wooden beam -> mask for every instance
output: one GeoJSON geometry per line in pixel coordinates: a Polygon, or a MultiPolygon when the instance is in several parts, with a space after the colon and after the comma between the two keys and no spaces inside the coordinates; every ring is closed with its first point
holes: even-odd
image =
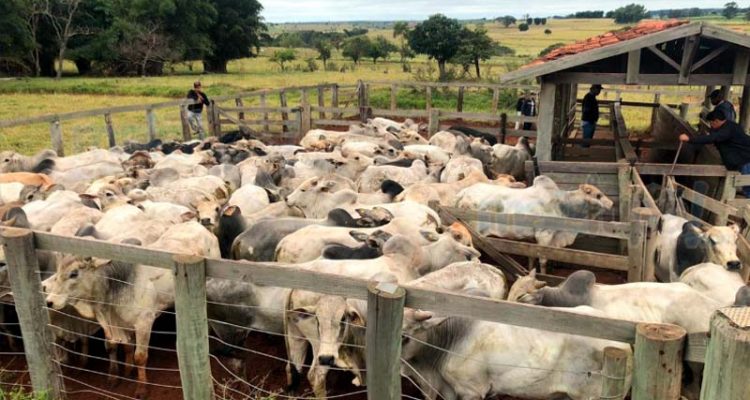
{"type": "Polygon", "coordinates": [[[732,84],[737,85],[744,85],[747,79],[746,79],[748,72],[748,68],[750,65],[750,51],[747,49],[743,49],[736,52],[734,65],[733,72],[732,84]]]}
{"type": "Polygon", "coordinates": [[[401,399],[401,378],[400,374],[401,366],[400,358],[401,354],[401,338],[405,298],[405,290],[394,284],[373,282],[368,287],[366,341],[369,345],[365,348],[367,369],[366,379],[368,400],[396,400],[401,399]]]}
{"type": "Polygon", "coordinates": [[[539,115],[537,125],[536,158],[540,161],[551,161],[552,157],[552,141],[554,125],[554,117],[555,101],[557,85],[545,80],[542,84],[539,96],[539,115]]]}
{"type": "Polygon", "coordinates": [[[641,49],[629,51],[628,56],[627,72],[626,81],[627,84],[634,84],[638,83],[638,78],[640,71],[641,53],[641,49]]]}
{"type": "Polygon", "coordinates": [[[649,49],[649,50],[675,69],[675,70],[679,71],[681,70],[681,66],[670,57],[659,49],[654,45],[646,47],[649,49]]]}
{"type": "MultiPolygon", "coordinates": [[[[545,80],[554,83],[602,84],[622,85],[626,83],[627,73],[599,73],[577,72],[561,72],[545,77],[545,80]]],[[[690,85],[727,85],[732,84],[733,74],[701,74],[690,76],[690,85]]],[[[640,74],[639,79],[639,83],[643,85],[679,85],[679,73],[671,74],[640,74]]],[[[750,75],[745,80],[746,84],[750,82],[750,75]]]]}
{"type": "Polygon", "coordinates": [[[653,34],[588,51],[546,62],[542,64],[521,69],[508,73],[500,77],[501,83],[542,76],[564,70],[591,62],[630,52],[631,51],[700,33],[702,24],[699,22],[693,22],[672,28],[653,34]]]}
{"type": "Polygon", "coordinates": [[[487,239],[491,244],[501,252],[535,258],[546,258],[550,260],[591,267],[621,271],[628,271],[629,265],[628,257],[619,255],[599,253],[595,252],[563,248],[558,248],[529,243],[503,239],[487,239]]]}
{"type": "Polygon", "coordinates": [[[711,38],[713,38],[732,43],[746,48],[750,48],[750,36],[731,30],[714,25],[704,24],[702,30],[702,35],[711,38]]]}
{"type": "Polygon", "coordinates": [[[750,127],[750,85],[744,85],[741,100],[739,107],[739,122],[745,132],[747,132],[750,127]]]}
{"type": "Polygon", "coordinates": [[[706,64],[714,59],[725,51],[730,47],[728,44],[725,44],[713,50],[699,61],[695,62],[691,68],[690,72],[694,72],[706,64]]]}
{"type": "Polygon", "coordinates": [[[687,84],[688,82],[692,64],[696,54],[699,47],[700,39],[700,35],[694,35],[689,37],[685,38],[685,42],[683,50],[683,54],[680,67],[680,75],[678,79],[678,83],[683,84],[687,84]]]}

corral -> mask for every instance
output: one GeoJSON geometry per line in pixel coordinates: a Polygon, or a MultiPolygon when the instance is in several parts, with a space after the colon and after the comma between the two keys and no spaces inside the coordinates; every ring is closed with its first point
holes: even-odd
{"type": "MultiPolygon", "coordinates": [[[[328,86],[293,88],[238,94],[217,99],[209,108],[209,128],[214,137],[224,136],[228,125],[243,133],[274,141],[297,142],[312,128],[349,126],[376,117],[412,118],[426,123],[427,138],[458,122],[479,121],[472,126],[503,141],[515,142],[518,137],[537,137],[537,160],[524,162],[525,178],[530,185],[538,174],[550,177],[563,190],[574,190],[582,184],[593,184],[615,202],[612,210],[599,216],[599,220],[504,213],[431,205],[439,212],[444,225],[459,220],[469,229],[475,246],[513,281],[529,272],[518,260],[543,258],[555,262],[554,269],[587,268],[612,271],[630,282],[654,281],[655,244],[658,221],[663,211],[724,226],[730,221],[748,222],[743,200],[735,199],[735,189],[748,181],[718,165],[666,164],[664,158],[676,154],[675,135],[691,126],[666,104],[607,103],[613,138],[589,143],[592,148],[580,150],[581,140],[569,136],[576,131],[576,99],[578,91],[569,86],[560,97],[542,77],[542,114],[537,118],[463,112],[461,98],[470,87],[498,92],[504,85],[452,84],[425,84],[427,110],[398,110],[397,96],[399,83],[361,82],[356,87],[328,86]],[[512,240],[486,237],[478,233],[480,223],[571,232],[581,236],[571,249],[512,240]],[[653,108],[652,141],[631,141],[621,109],[628,106],[653,108]],[[430,92],[446,88],[457,88],[458,108],[450,111],[430,107],[430,92]],[[368,87],[389,84],[392,93],[390,109],[372,109],[368,103],[368,87]],[[243,107],[243,99],[259,96],[261,106],[269,95],[279,95],[282,107],[243,107]],[[704,194],[692,189],[689,179],[715,179],[704,194]],[[512,129],[509,122],[534,122],[540,127],[536,132],[512,129]],[[291,91],[302,91],[300,105],[286,105],[285,95],[291,91]],[[661,196],[655,197],[644,182],[660,182],[661,196]],[[309,101],[310,93],[317,93],[317,105],[309,101]],[[684,202],[698,206],[688,213],[684,202]]],[[[741,317],[728,310],[716,315],[710,345],[707,333],[690,333],[670,325],[648,324],[581,314],[403,285],[391,285],[268,263],[224,260],[211,257],[189,257],[159,250],[8,228],[3,232],[11,286],[21,329],[33,389],[62,398],[68,391],[65,373],[74,366],[48,362],[56,358],[50,338],[50,322],[39,278],[36,250],[52,251],[153,266],[174,273],[177,353],[182,394],[187,399],[208,399],[222,388],[212,377],[212,361],[219,359],[209,353],[209,319],[206,313],[206,280],[215,279],[311,291],[368,302],[366,364],[367,397],[373,399],[401,399],[401,321],[404,307],[522,327],[635,344],[632,399],[665,399],[679,396],[681,361],[709,362],[705,375],[704,391],[717,390],[715,382],[724,369],[734,370],[737,383],[747,378],[748,369],[721,355],[723,317],[742,327],[741,317]],[[663,380],[671,380],[672,385],[658,385],[663,380]]],[[[548,372],[599,377],[602,383],[601,398],[625,398],[625,356],[615,348],[604,350],[602,370],[548,372]]],[[[111,121],[113,113],[136,111],[136,107],[111,110],[94,110],[22,121],[0,121],[0,127],[39,121],[51,122],[51,145],[62,156],[62,120],[103,114],[111,147],[118,143],[111,121]]],[[[705,29],[691,25],[678,35],[662,35],[655,44],[692,37],[705,29]]],[[[745,268],[742,278],[747,279],[750,246],[743,234],[736,243],[745,268]]],[[[176,107],[184,116],[186,101],[145,107],[147,114],[157,107],[176,107]]],[[[704,398],[734,398],[745,389],[739,388],[732,394],[706,394],[704,398]]],[[[551,274],[538,276],[550,283],[559,283],[563,278],[551,274]]],[[[148,119],[149,138],[156,139],[153,117],[148,119]]],[[[714,80],[718,83],[733,82],[736,74],[714,80]]],[[[247,398],[244,389],[225,397],[247,398]]],[[[190,139],[189,126],[184,122],[184,140],[190,139]]],[[[102,388],[93,387],[84,390],[103,394],[102,388]]],[[[105,397],[129,398],[116,392],[105,397]]],[[[505,365],[510,368],[533,368],[522,365],[505,365]]],[[[418,384],[424,391],[439,390],[418,384]]],[[[628,79],[640,74],[628,71],[628,79]]],[[[235,376],[244,385],[255,386],[235,376]]],[[[635,50],[621,49],[632,55],[635,50]]]]}

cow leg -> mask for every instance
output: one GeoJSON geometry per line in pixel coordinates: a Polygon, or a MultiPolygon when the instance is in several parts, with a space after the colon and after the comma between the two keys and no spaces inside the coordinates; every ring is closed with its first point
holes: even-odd
{"type": "Polygon", "coordinates": [[[286,341],[288,356],[288,360],[286,365],[287,385],[287,391],[295,391],[299,385],[302,370],[307,353],[309,342],[303,338],[304,336],[292,321],[287,321],[285,329],[287,330],[286,341]]]}
{"type": "Polygon", "coordinates": [[[132,375],[133,367],[135,364],[135,351],[136,347],[131,344],[124,344],[123,347],[125,358],[125,362],[123,374],[124,377],[128,378],[132,375]]]}
{"type": "Polygon", "coordinates": [[[89,338],[85,336],[81,336],[79,340],[80,346],[80,354],[78,357],[78,364],[80,368],[85,368],[88,362],[89,349],[90,345],[89,338]]]}
{"type": "Polygon", "coordinates": [[[147,317],[135,324],[136,344],[134,359],[138,372],[138,386],[135,394],[136,398],[143,399],[147,393],[147,374],[146,367],[148,359],[148,349],[153,322],[155,317],[147,317]]]}
{"type": "Polygon", "coordinates": [[[108,353],[109,357],[109,368],[107,381],[108,385],[114,385],[118,383],[117,378],[119,376],[118,353],[117,355],[118,345],[115,341],[109,340],[105,340],[105,348],[108,353]]]}

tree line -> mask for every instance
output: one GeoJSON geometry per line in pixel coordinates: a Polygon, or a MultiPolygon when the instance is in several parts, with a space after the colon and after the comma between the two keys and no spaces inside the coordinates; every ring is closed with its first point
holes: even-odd
{"type": "Polygon", "coordinates": [[[72,60],[81,74],[128,75],[160,75],[166,64],[191,60],[202,60],[206,72],[225,72],[228,61],[255,55],[267,30],[260,15],[263,6],[255,0],[6,0],[0,3],[0,73],[37,76],[61,76],[63,60],[72,60]]]}

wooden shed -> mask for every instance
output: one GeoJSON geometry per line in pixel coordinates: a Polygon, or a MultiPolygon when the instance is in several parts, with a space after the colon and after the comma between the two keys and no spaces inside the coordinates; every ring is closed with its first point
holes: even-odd
{"type": "Polygon", "coordinates": [[[665,86],[688,85],[705,85],[708,92],[718,85],[727,93],[732,85],[744,86],[739,112],[740,123],[747,130],[750,123],[750,97],[748,69],[750,62],[750,35],[702,22],[670,20],[666,21],[645,21],[636,26],[610,32],[559,48],[519,69],[504,75],[501,80],[505,82],[520,81],[535,78],[541,83],[537,132],[537,158],[542,161],[551,161],[554,156],[553,146],[571,124],[571,107],[575,105],[579,85],[603,84],[618,85],[660,85],[665,86]]]}

